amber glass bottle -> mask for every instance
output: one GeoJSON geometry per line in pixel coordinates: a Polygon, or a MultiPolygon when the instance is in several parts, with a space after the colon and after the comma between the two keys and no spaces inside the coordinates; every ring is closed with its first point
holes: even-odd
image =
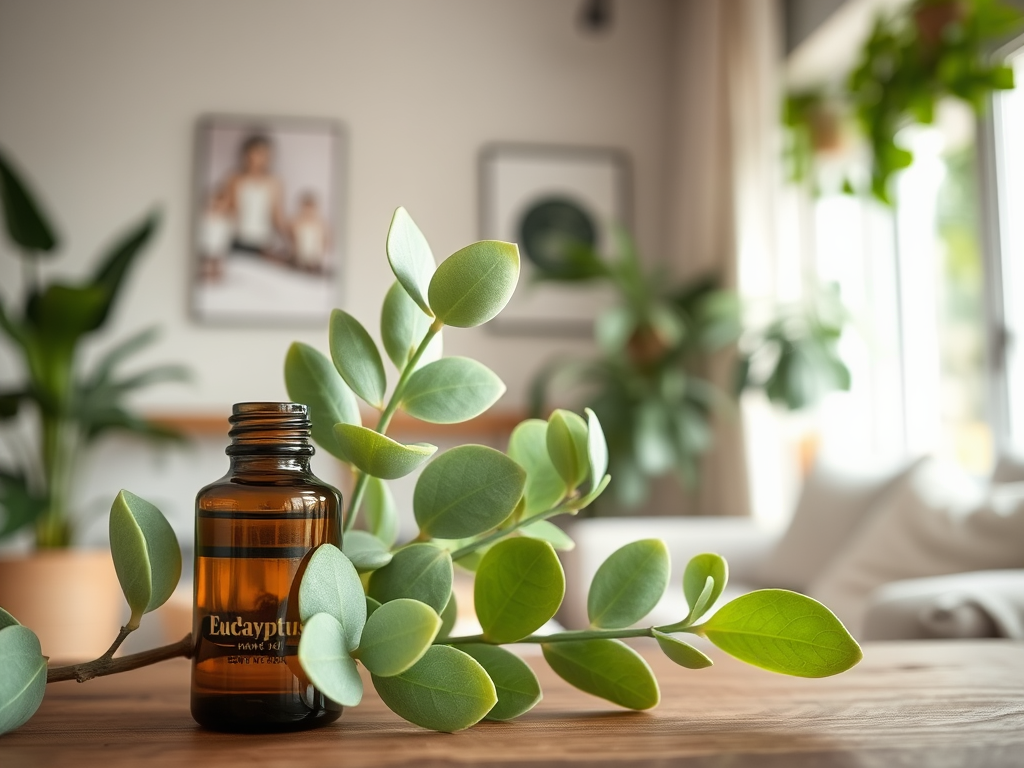
{"type": "Polygon", "coordinates": [[[296,656],[300,632],[297,594],[301,576],[314,549],[322,543],[341,544],[339,513],[342,498],[336,489],[314,477],[308,463],[315,450],[309,443],[310,425],[305,405],[290,403],[237,403],[230,418],[229,474],[199,491],[196,501],[195,576],[191,710],[197,723],[217,730],[248,731],[303,729],[338,719],[342,708],[322,695],[305,677],[296,656]]]}

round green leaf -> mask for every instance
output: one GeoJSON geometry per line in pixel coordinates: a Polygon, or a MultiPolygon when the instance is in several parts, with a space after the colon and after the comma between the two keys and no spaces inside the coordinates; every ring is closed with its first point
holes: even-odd
{"type": "Polygon", "coordinates": [[[337,370],[353,392],[369,404],[382,409],[386,385],[386,379],[382,361],[378,349],[370,336],[361,323],[352,316],[340,309],[336,309],[331,312],[329,331],[329,342],[332,359],[337,370]]]}
{"type": "Polygon", "coordinates": [[[519,529],[519,534],[548,542],[558,551],[570,551],[575,548],[575,543],[570,536],[557,526],[547,520],[540,520],[519,529]]]}
{"type": "Polygon", "coordinates": [[[463,644],[458,648],[472,657],[481,664],[494,684],[498,701],[486,716],[486,720],[504,721],[511,720],[531,710],[542,698],[542,691],[538,680],[529,665],[513,653],[501,647],[484,644],[463,644]]]}
{"type": "Polygon", "coordinates": [[[368,527],[371,533],[390,547],[394,545],[398,535],[399,527],[397,509],[393,495],[385,482],[379,478],[368,476],[363,506],[363,511],[366,517],[368,527]]]}
{"type": "Polygon", "coordinates": [[[396,479],[409,474],[422,464],[436,452],[436,446],[424,443],[403,445],[384,435],[362,426],[345,424],[336,424],[334,430],[341,458],[370,476],[383,479],[396,479]]]}
{"type": "Polygon", "coordinates": [[[298,649],[298,657],[303,670],[315,687],[328,698],[344,706],[356,706],[360,703],[363,692],[363,685],[355,663],[346,649],[346,633],[341,624],[331,614],[317,613],[304,622],[298,649]]]}
{"type": "Polygon", "coordinates": [[[359,530],[353,530],[344,534],[342,551],[350,560],[358,572],[362,573],[376,570],[388,564],[391,560],[392,556],[387,545],[371,533],[359,530]]]}
{"type": "Polygon", "coordinates": [[[428,289],[435,270],[434,256],[426,239],[404,207],[399,207],[394,213],[388,233],[386,246],[388,259],[394,274],[409,296],[425,313],[432,314],[427,299],[428,289]]]}
{"type": "Polygon", "coordinates": [[[294,402],[302,403],[308,406],[313,438],[322,448],[338,458],[342,458],[335,439],[333,428],[336,423],[361,424],[359,408],[354,394],[338,373],[332,362],[323,354],[307,344],[295,342],[290,347],[285,359],[285,380],[289,398],[294,402]]]}
{"type": "MultiPolygon", "coordinates": [[[[397,368],[402,371],[422,341],[431,325],[431,319],[411,298],[399,282],[395,282],[388,291],[383,302],[381,320],[381,336],[386,353],[397,368]]],[[[417,363],[417,368],[441,358],[443,351],[443,342],[441,333],[436,333],[417,363]]]]}
{"type": "Polygon", "coordinates": [[[620,641],[611,639],[596,639],[592,640],[547,643],[542,645],[543,654],[550,667],[563,679],[580,690],[605,699],[625,708],[643,710],[655,707],[660,702],[660,693],[656,678],[645,660],[634,650],[620,641]]]}
{"type": "Polygon", "coordinates": [[[442,732],[453,732],[467,728],[481,720],[498,703],[495,687],[482,666],[466,653],[449,646],[433,645],[419,662],[403,674],[392,677],[371,676],[374,686],[386,705],[399,716],[421,727],[442,732]]]}
{"type": "Polygon", "coordinates": [[[335,545],[323,544],[312,555],[301,578],[299,590],[299,617],[304,623],[316,614],[325,613],[333,617],[345,631],[347,651],[358,647],[363,627],[366,621],[366,605],[361,581],[352,562],[335,545]]]}
{"type": "Polygon", "coordinates": [[[435,361],[417,370],[409,379],[403,394],[401,406],[405,412],[414,417],[431,423],[448,424],[463,422],[480,415],[492,406],[504,393],[506,388],[500,378],[484,365],[472,359],[461,357],[448,357],[435,361]]]}
{"type": "Polygon", "coordinates": [[[531,419],[522,422],[515,427],[510,438],[507,455],[525,469],[527,474],[524,495],[525,500],[524,517],[530,517],[552,509],[565,495],[565,484],[552,462],[547,449],[547,422],[539,419],[531,419]]]}
{"type": "Polygon", "coordinates": [[[509,517],[522,495],[525,479],[525,471],[500,451],[480,445],[464,445],[452,449],[440,455],[425,468],[417,481],[413,501],[415,518],[422,532],[432,537],[454,539],[473,536],[492,529],[509,517]]]}
{"type": "Polygon", "coordinates": [[[683,578],[683,591],[691,611],[686,621],[693,622],[700,618],[719,598],[728,581],[728,567],[726,561],[719,555],[712,553],[703,553],[693,557],[686,566],[683,578]],[[702,601],[701,597],[706,587],[708,578],[713,578],[713,583],[710,592],[702,601]]]}
{"type": "Polygon", "coordinates": [[[661,649],[668,658],[677,664],[689,669],[703,669],[713,665],[712,660],[702,652],[690,645],[674,637],[654,629],[653,634],[661,649]]]}
{"type": "Polygon", "coordinates": [[[170,596],[177,584],[181,573],[181,553],[173,530],[158,508],[141,498],[122,489],[112,504],[109,521],[110,548],[117,576],[131,611],[131,618],[126,626],[131,629],[137,629],[143,615],[161,606],[170,596]]]}
{"type": "Polygon", "coordinates": [[[367,619],[357,657],[372,674],[382,677],[388,677],[401,674],[422,658],[440,630],[442,623],[437,613],[424,603],[409,599],[398,599],[383,604],[367,619]]]}
{"type": "Polygon", "coordinates": [[[639,621],[655,607],[667,588],[670,572],[670,557],[666,546],[663,541],[656,539],[646,539],[627,544],[614,552],[599,567],[592,581],[588,596],[587,610],[592,626],[604,628],[621,628],[630,626],[639,621]]]}
{"type": "Polygon", "coordinates": [[[0,734],[16,729],[29,720],[39,708],[45,692],[47,672],[47,660],[42,654],[38,638],[31,630],[16,623],[0,629],[0,723],[0,734]]]}
{"type": "Polygon", "coordinates": [[[450,553],[446,550],[424,543],[417,543],[398,550],[388,565],[374,572],[370,578],[368,594],[383,604],[396,599],[407,598],[424,602],[439,614],[450,599],[453,579],[453,569],[450,553]]]}
{"type": "Polygon", "coordinates": [[[579,415],[558,408],[549,418],[546,436],[547,449],[552,462],[568,490],[576,489],[587,476],[589,471],[588,436],[587,425],[579,415]]]}
{"type": "Polygon", "coordinates": [[[453,591],[448,602],[440,615],[442,624],[438,634],[438,639],[444,639],[449,637],[455,626],[458,616],[458,610],[456,598],[453,591]]]}
{"type": "Polygon", "coordinates": [[[718,647],[741,661],[772,671],[790,675],[814,678],[829,676],[845,671],[861,660],[863,651],[838,619],[825,606],[809,597],[783,590],[759,590],[742,596],[722,606],[699,630],[718,647]]]}
{"type": "Polygon", "coordinates": [[[497,643],[511,643],[528,636],[554,616],[564,596],[565,584],[563,569],[551,545],[543,541],[522,537],[503,540],[493,546],[481,560],[475,580],[474,599],[477,616],[487,640],[497,643]]]}
{"type": "Polygon", "coordinates": [[[591,408],[586,408],[588,430],[587,435],[588,467],[591,479],[591,492],[596,489],[605,475],[608,468],[609,461],[608,446],[599,419],[591,408]]]}
{"type": "Polygon", "coordinates": [[[481,241],[468,246],[454,253],[439,266],[430,281],[428,293],[430,306],[435,316],[446,325],[457,327],[472,327],[480,325],[491,319],[503,309],[511,297],[518,281],[520,266],[518,247],[514,244],[497,241],[481,241]]]}

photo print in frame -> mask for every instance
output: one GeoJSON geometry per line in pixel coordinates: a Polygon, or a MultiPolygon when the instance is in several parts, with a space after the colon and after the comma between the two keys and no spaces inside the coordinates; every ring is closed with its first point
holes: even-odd
{"type": "Polygon", "coordinates": [[[213,115],[200,118],[196,133],[196,161],[192,243],[193,259],[192,315],[200,322],[227,325],[321,325],[337,304],[343,230],[340,180],[344,159],[344,137],[340,125],[328,119],[275,118],[213,115]]]}
{"type": "Polygon", "coordinates": [[[630,226],[630,165],[625,152],[615,149],[503,143],[486,146],[480,157],[481,237],[519,243],[522,267],[519,286],[505,310],[487,326],[500,334],[588,336],[599,313],[614,303],[614,292],[608,287],[586,283],[536,282],[538,267],[556,271],[568,244],[577,243],[592,247],[604,257],[611,256],[614,248],[613,226],[630,226]]]}

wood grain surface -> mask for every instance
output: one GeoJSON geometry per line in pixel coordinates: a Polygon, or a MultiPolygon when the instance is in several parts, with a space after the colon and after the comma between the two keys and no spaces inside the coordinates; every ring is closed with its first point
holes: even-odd
{"type": "Polygon", "coordinates": [[[1024,766],[1024,644],[994,640],[965,642],[881,643],[866,646],[864,662],[847,674],[823,680],[794,679],[759,671],[717,654],[714,668],[695,672],[673,666],[648,646],[641,647],[661,681],[662,703],[649,713],[626,712],[570,688],[553,675],[539,657],[530,657],[545,690],[545,698],[535,710],[514,723],[484,723],[457,734],[434,734],[410,725],[386,709],[369,685],[362,706],[346,711],[339,722],[318,730],[286,735],[234,735],[206,732],[194,724],[188,712],[188,662],[181,660],[84,684],[51,684],[41,710],[30,723],[0,739],[0,767],[11,768],[42,766],[147,766],[341,766],[349,768],[376,766],[721,766],[865,768],[906,766],[993,767],[1024,766]]]}

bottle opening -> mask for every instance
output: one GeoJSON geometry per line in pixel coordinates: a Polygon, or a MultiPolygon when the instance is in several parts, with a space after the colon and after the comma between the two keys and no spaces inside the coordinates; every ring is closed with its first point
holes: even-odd
{"type": "Polygon", "coordinates": [[[228,434],[232,441],[225,451],[229,455],[264,454],[312,455],[315,451],[309,441],[311,426],[307,405],[287,402],[243,402],[234,405],[229,420],[231,427],[228,434]]]}

